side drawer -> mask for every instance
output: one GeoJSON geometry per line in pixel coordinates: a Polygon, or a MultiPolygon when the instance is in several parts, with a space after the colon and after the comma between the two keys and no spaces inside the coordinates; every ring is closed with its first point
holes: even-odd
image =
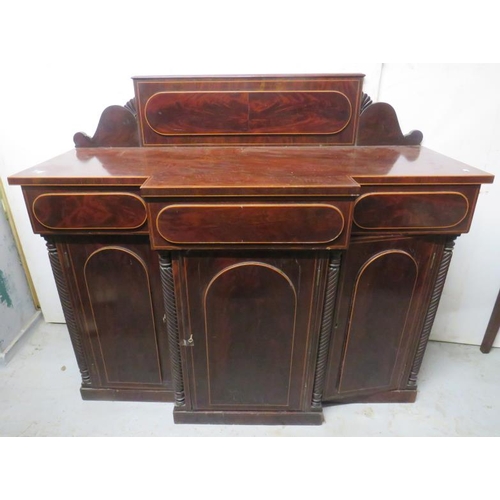
{"type": "Polygon", "coordinates": [[[364,232],[397,231],[427,233],[459,233],[468,232],[470,225],[479,189],[475,186],[462,186],[414,187],[387,187],[370,189],[365,187],[355,203],[353,218],[353,232],[357,233],[364,232]]]}
{"type": "Polygon", "coordinates": [[[343,248],[347,246],[350,223],[351,202],[339,201],[340,202],[290,203],[183,203],[176,204],[150,203],[152,238],[153,248],[164,248],[202,246],[255,246],[270,245],[295,246],[302,245],[326,248],[343,248]]]}
{"type": "Polygon", "coordinates": [[[145,202],[137,194],[119,191],[74,191],[51,189],[32,189],[26,188],[24,193],[34,231],[38,233],[85,232],[146,232],[147,211],[145,202]]]}

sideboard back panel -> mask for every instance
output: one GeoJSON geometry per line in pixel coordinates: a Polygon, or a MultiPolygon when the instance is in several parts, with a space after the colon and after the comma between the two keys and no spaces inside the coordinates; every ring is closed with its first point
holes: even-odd
{"type": "Polygon", "coordinates": [[[135,78],[135,86],[142,146],[154,146],[182,144],[319,144],[353,145],[355,140],[363,75],[330,76],[320,75],[281,78],[267,76],[263,77],[205,78],[194,77],[178,78],[135,78]]]}

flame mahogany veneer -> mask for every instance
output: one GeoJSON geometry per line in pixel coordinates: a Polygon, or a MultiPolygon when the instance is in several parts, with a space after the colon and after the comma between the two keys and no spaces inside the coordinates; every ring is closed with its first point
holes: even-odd
{"type": "Polygon", "coordinates": [[[46,238],[50,259],[82,379],[81,394],[84,399],[175,402],[174,421],[181,423],[321,424],[323,405],[353,402],[414,402],[417,377],[442,292],[456,236],[469,231],[481,183],[493,182],[491,175],[420,146],[423,134],[415,130],[404,136],[393,108],[388,103],[374,103],[361,91],[363,74],[217,77],[134,77],[135,97],[125,105],[106,108],[93,137],[79,132],[74,137],[76,149],[9,178],[9,183],[21,185],[34,232],[46,238]]]}

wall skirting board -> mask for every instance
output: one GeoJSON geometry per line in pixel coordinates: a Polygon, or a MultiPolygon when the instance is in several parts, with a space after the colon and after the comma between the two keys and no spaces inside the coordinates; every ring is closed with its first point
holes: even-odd
{"type": "Polygon", "coordinates": [[[36,328],[44,320],[41,311],[36,311],[26,324],[19,332],[5,349],[4,351],[0,352],[0,367],[8,364],[9,362],[19,350],[29,339],[36,328]]]}

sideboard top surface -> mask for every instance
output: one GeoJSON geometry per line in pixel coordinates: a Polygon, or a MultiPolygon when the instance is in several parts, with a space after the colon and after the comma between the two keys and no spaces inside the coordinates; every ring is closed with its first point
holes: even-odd
{"type": "Polygon", "coordinates": [[[19,185],[101,186],[122,185],[142,187],[144,195],[165,194],[175,195],[177,190],[183,194],[201,195],[222,194],[226,191],[241,195],[248,194],[273,194],[273,189],[279,189],[282,194],[319,194],[323,195],[356,194],[362,184],[476,184],[493,182],[494,176],[423,147],[407,146],[327,147],[191,147],[139,148],[88,148],[72,150],[10,177],[8,183],[19,185]]]}

